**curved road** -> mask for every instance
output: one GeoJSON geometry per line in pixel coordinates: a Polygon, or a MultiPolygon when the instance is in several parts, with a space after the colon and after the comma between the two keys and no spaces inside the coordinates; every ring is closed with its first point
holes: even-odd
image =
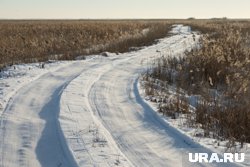
{"type": "MultiPolygon", "coordinates": [[[[102,126],[108,132],[104,136],[110,145],[108,147],[110,152],[119,150],[122,154],[124,162],[129,161],[128,165],[123,166],[154,167],[179,166],[183,165],[181,159],[183,152],[187,152],[195,148],[200,148],[204,151],[208,151],[187,137],[168,125],[160,119],[151,108],[143,101],[139,95],[137,84],[137,79],[140,73],[145,70],[160,53],[166,53],[176,55],[180,54],[194,45],[193,35],[188,32],[188,27],[179,26],[175,35],[160,41],[159,43],[136,52],[79,62],[75,62],[52,73],[48,73],[24,87],[17,93],[9,103],[1,119],[0,130],[0,167],[36,167],[40,166],[47,167],[102,166],[102,162],[95,161],[100,154],[95,154],[90,152],[98,148],[88,147],[86,140],[90,140],[85,136],[76,138],[72,138],[70,135],[77,131],[89,128],[89,121],[98,120],[102,126]],[[67,92],[69,95],[63,103],[67,104],[68,108],[79,107],[74,111],[66,111],[62,106],[61,95],[67,85],[73,85],[75,77],[82,81],[78,83],[77,89],[71,89],[75,92],[67,92]],[[72,102],[80,100],[75,107],[72,102]],[[83,146],[82,150],[73,146],[78,146],[83,146]],[[77,139],[75,143],[69,141],[77,139]],[[77,94],[82,91],[84,94],[77,94]]],[[[116,166],[102,155],[106,159],[105,166],[116,166]]],[[[105,154],[105,147],[100,152],[105,154]]]]}

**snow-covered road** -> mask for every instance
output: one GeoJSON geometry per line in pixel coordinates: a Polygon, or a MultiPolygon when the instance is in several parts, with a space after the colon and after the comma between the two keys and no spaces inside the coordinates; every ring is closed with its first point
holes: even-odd
{"type": "Polygon", "coordinates": [[[65,156],[63,146],[65,143],[61,142],[60,136],[61,130],[58,126],[57,117],[58,119],[59,109],[60,95],[67,83],[80,74],[83,70],[81,62],[75,62],[59,70],[52,73],[48,73],[20,89],[9,103],[1,119],[1,143],[0,147],[1,149],[0,166],[5,167],[13,167],[20,166],[24,167],[47,166],[56,166],[61,163],[66,164],[70,164],[68,157],[65,156]]]}
{"type": "Polygon", "coordinates": [[[140,96],[137,84],[140,73],[143,72],[154,59],[164,53],[169,54],[178,55],[195,45],[194,37],[189,31],[189,27],[177,26],[173,36],[163,39],[157,44],[135,52],[128,53],[117,55],[112,54],[108,57],[99,56],[85,61],[73,62],[66,65],[54,72],[49,72],[20,89],[9,103],[1,117],[0,132],[0,167],[37,167],[41,166],[46,167],[104,166],[132,166],[145,167],[149,166],[156,167],[177,166],[182,166],[182,154],[196,148],[200,148],[204,151],[208,151],[174,128],[170,126],[160,118],[140,96]]]}

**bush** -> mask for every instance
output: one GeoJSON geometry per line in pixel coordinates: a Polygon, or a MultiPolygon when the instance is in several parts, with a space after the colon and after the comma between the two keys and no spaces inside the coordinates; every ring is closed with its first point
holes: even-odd
{"type": "MultiPolygon", "coordinates": [[[[161,80],[173,85],[189,94],[199,94],[201,97],[194,113],[194,120],[197,124],[201,124],[204,131],[204,136],[212,136],[219,139],[228,139],[234,141],[238,141],[242,143],[246,142],[250,142],[250,105],[249,101],[250,97],[250,60],[249,37],[246,30],[241,27],[246,27],[250,28],[250,22],[230,22],[225,20],[223,21],[209,22],[212,24],[206,24],[202,21],[196,21],[189,24],[196,24],[196,30],[202,29],[200,30],[205,33],[200,40],[201,47],[194,49],[190,52],[186,52],[186,56],[184,58],[180,59],[164,57],[157,61],[157,66],[152,69],[151,73],[145,74],[154,80],[161,80]]],[[[174,108],[169,109],[173,112],[179,112],[179,105],[175,105],[174,108]]]]}

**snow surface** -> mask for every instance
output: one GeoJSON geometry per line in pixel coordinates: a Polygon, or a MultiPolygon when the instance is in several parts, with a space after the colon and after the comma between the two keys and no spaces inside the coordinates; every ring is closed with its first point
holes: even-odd
{"type": "MultiPolygon", "coordinates": [[[[106,166],[144,166],[182,166],[182,154],[197,148],[205,152],[209,150],[162,119],[140,96],[138,85],[138,77],[155,59],[163,54],[169,54],[173,56],[181,56],[185,50],[197,46],[189,27],[176,24],[172,32],[173,36],[159,40],[159,43],[135,52],[126,53],[117,55],[109,53],[109,57],[95,56],[83,61],[56,62],[49,65],[44,69],[37,68],[38,64],[16,66],[16,69],[6,71],[10,77],[2,77],[0,85],[1,91],[0,101],[3,106],[0,125],[0,167],[37,167],[41,166],[45,167],[106,166]],[[23,73],[19,74],[22,70],[16,70],[23,67],[23,73]]],[[[203,166],[217,166],[206,164],[203,166]]]]}
{"type": "Polygon", "coordinates": [[[50,62],[44,63],[44,68],[42,68],[42,64],[40,63],[24,64],[20,65],[16,65],[3,69],[0,73],[0,116],[11,98],[18,90],[27,84],[38,78],[44,74],[50,72],[52,72],[72,62],[61,61],[57,61],[59,62],[50,62]]]}

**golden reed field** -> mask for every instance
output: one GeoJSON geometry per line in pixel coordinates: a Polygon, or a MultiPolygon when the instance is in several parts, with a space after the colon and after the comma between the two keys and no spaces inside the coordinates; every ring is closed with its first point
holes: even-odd
{"type": "Polygon", "coordinates": [[[79,55],[86,55],[104,52],[104,51],[117,52],[128,52],[130,47],[138,47],[151,44],[157,39],[165,36],[169,30],[169,21],[159,21],[155,20],[150,21],[144,20],[86,20],[79,21],[67,20],[52,20],[44,21],[46,20],[34,21],[11,21],[5,20],[0,22],[0,62],[1,66],[9,65],[18,63],[29,62],[45,61],[49,59],[73,59],[79,55]]]}

